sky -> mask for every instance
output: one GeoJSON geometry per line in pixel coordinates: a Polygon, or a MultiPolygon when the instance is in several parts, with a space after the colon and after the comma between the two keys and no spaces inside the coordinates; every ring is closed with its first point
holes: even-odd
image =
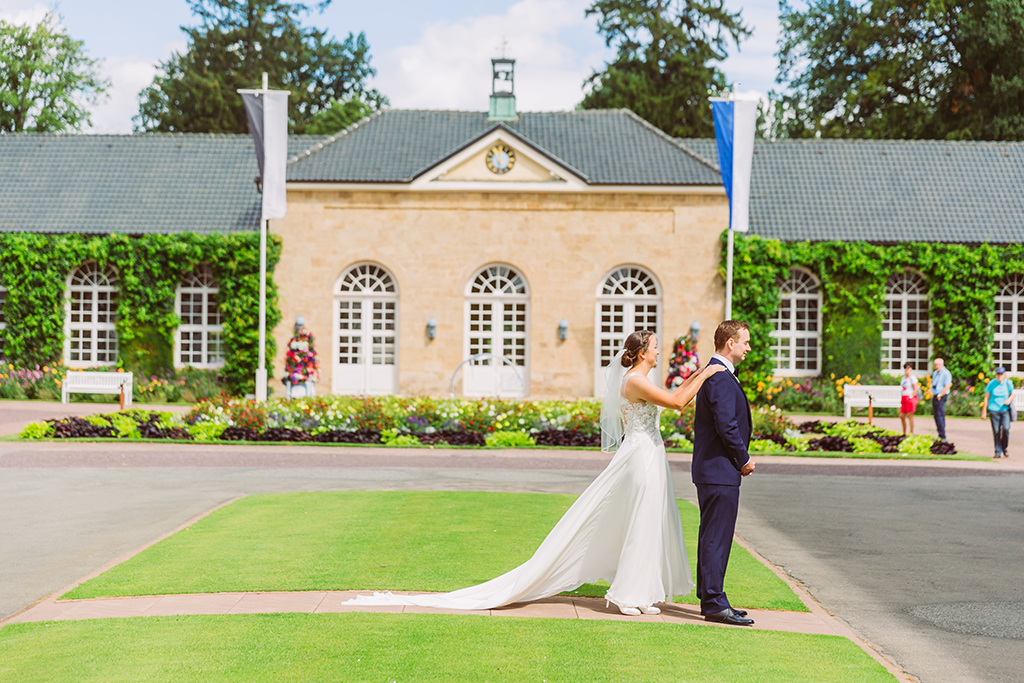
{"type": "MultiPolygon", "coordinates": [[[[504,41],[506,56],[516,58],[517,110],[522,111],[569,111],[582,100],[584,80],[614,56],[597,33],[595,17],[584,17],[593,0],[359,0],[334,0],[324,12],[307,15],[302,24],[328,30],[328,34],[343,40],[350,33],[366,32],[376,73],[370,84],[388,97],[393,108],[444,109],[486,111],[491,84],[490,58],[500,56],[504,41]]],[[[37,22],[49,10],[57,10],[72,38],[83,41],[88,56],[101,60],[101,73],[112,82],[107,96],[91,113],[92,126],[84,132],[116,134],[132,133],[132,117],[138,113],[138,92],[151,83],[159,62],[188,47],[180,27],[198,24],[184,0],[0,0],[0,19],[19,24],[37,22]]],[[[739,91],[766,94],[774,86],[778,29],[778,0],[731,0],[730,11],[742,10],[743,22],[754,31],[720,66],[739,91]]]]}

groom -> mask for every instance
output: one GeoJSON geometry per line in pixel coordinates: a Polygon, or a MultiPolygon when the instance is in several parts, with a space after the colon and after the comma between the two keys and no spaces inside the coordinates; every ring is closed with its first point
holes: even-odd
{"type": "Polygon", "coordinates": [[[737,515],[741,477],[751,474],[755,466],[748,453],[752,424],[749,404],[735,375],[735,366],[743,360],[750,348],[749,326],[742,321],[726,320],[718,326],[714,338],[716,351],[709,364],[723,364],[729,372],[720,372],[709,377],[699,391],[696,400],[694,424],[694,449],[691,468],[692,479],[697,489],[700,512],[697,558],[697,595],[701,602],[701,612],[707,621],[736,625],[753,625],[753,620],[746,617],[747,611],[732,608],[724,591],[724,579],[729,558],[737,515]]]}

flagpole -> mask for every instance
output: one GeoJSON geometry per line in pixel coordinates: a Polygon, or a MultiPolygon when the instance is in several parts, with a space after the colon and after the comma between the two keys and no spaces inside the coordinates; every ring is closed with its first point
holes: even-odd
{"type": "MultiPolygon", "coordinates": [[[[260,235],[260,251],[259,298],[258,327],[259,331],[258,350],[258,366],[256,376],[256,400],[261,403],[267,400],[266,337],[266,248],[267,242],[268,220],[264,218],[261,210],[260,235]]],[[[262,89],[265,95],[269,89],[268,72],[262,72],[262,89]]]]}
{"type": "Polygon", "coordinates": [[[725,320],[732,320],[732,296],[733,264],[734,232],[730,224],[728,231],[726,287],[725,300],[725,320]]]}

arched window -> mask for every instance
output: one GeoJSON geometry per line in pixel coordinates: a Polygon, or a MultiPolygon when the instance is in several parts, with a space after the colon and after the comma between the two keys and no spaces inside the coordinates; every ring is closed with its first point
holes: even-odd
{"type": "MultiPolygon", "coordinates": [[[[595,395],[604,395],[607,368],[629,334],[636,330],[648,329],[654,332],[661,347],[662,294],[658,281],[651,272],[640,266],[627,265],[617,267],[604,277],[598,289],[596,302],[595,341],[595,364],[594,389],[595,395]]],[[[652,369],[654,384],[660,384],[660,368],[652,369]]],[[[662,363],[667,360],[663,352],[662,363]]]]}
{"type": "Polygon", "coordinates": [[[374,395],[395,393],[398,389],[397,359],[398,353],[398,290],[395,279],[384,267],[372,263],[360,263],[347,268],[334,284],[334,325],[332,391],[337,394],[374,395]]]}
{"type": "Polygon", "coordinates": [[[222,341],[223,319],[218,300],[219,288],[210,266],[204,263],[191,272],[185,275],[176,292],[176,309],[181,321],[176,338],[175,360],[178,367],[190,366],[200,368],[215,368],[223,366],[225,360],[222,341]]]}
{"type": "Polygon", "coordinates": [[[89,261],[72,271],[67,280],[65,358],[70,367],[108,366],[115,365],[118,357],[118,341],[115,327],[119,297],[117,272],[111,265],[102,268],[95,262],[89,261]]]}
{"type": "Polygon", "coordinates": [[[999,293],[995,298],[993,359],[996,365],[1005,366],[1008,372],[1014,374],[1024,374],[1024,275],[1016,274],[1008,277],[1004,282],[999,293]]]}
{"type": "Polygon", "coordinates": [[[515,397],[528,395],[529,386],[529,290],[527,282],[518,269],[507,265],[496,264],[485,267],[476,272],[467,284],[465,294],[464,357],[469,358],[478,354],[494,354],[493,356],[477,358],[467,364],[463,377],[463,393],[468,396],[492,396],[515,397]]]}
{"type": "Polygon", "coordinates": [[[887,282],[882,331],[882,367],[884,372],[895,374],[902,373],[904,363],[910,362],[914,371],[927,372],[931,351],[930,346],[931,338],[928,297],[926,284],[922,276],[912,271],[905,271],[890,275],[887,282]]]}
{"type": "Polygon", "coordinates": [[[820,340],[822,300],[818,281],[811,273],[800,268],[792,268],[787,278],[778,282],[780,293],[780,302],[773,320],[774,329],[771,335],[775,369],[775,374],[779,376],[807,376],[820,374],[820,340]]]}
{"type": "Polygon", "coordinates": [[[7,290],[0,282],[0,361],[5,360],[6,358],[4,350],[6,324],[6,320],[4,310],[7,298],[7,290]]]}

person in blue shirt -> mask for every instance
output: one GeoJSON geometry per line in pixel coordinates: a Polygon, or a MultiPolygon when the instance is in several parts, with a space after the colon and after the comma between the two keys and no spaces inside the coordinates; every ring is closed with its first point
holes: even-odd
{"type": "Polygon", "coordinates": [[[932,373],[930,390],[932,395],[933,415],[939,439],[946,441],[946,429],[945,410],[952,379],[951,374],[944,366],[944,359],[937,357],[934,361],[934,372],[932,373]]]}
{"type": "Polygon", "coordinates": [[[995,451],[994,458],[1009,457],[1007,450],[1010,426],[1010,405],[1013,400],[1014,385],[1006,376],[1006,370],[1002,365],[995,369],[996,377],[988,383],[985,389],[985,401],[982,408],[982,419],[986,418],[986,413],[990,420],[993,434],[995,451]]]}

